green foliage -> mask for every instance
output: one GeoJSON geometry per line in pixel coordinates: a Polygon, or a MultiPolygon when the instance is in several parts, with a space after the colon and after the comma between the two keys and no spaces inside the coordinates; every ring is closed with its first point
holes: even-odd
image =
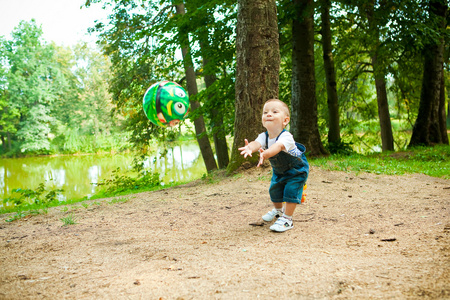
{"type": "Polygon", "coordinates": [[[88,134],[84,134],[78,130],[74,129],[68,129],[65,134],[62,134],[58,136],[51,141],[51,145],[52,153],[63,153],[67,154],[78,153],[88,153],[111,152],[120,152],[131,148],[131,145],[128,141],[129,133],[125,132],[123,133],[119,132],[112,134],[102,133],[98,135],[88,134]]]}
{"type": "Polygon", "coordinates": [[[7,207],[12,204],[17,207],[22,207],[24,208],[29,206],[34,205],[38,207],[46,207],[53,203],[58,202],[57,197],[65,190],[61,189],[55,189],[47,191],[43,183],[40,183],[36,189],[26,189],[18,188],[13,190],[14,193],[18,194],[18,196],[10,197],[3,199],[3,205],[7,207]]]}
{"type": "Polygon", "coordinates": [[[120,168],[113,171],[110,179],[102,180],[97,185],[101,187],[101,191],[97,193],[97,197],[101,195],[106,197],[118,195],[128,193],[134,193],[139,191],[143,191],[152,189],[161,185],[160,177],[160,173],[155,173],[147,172],[143,170],[139,172],[137,177],[131,177],[127,175],[121,174],[120,168]]]}
{"type": "Polygon", "coordinates": [[[111,75],[109,58],[84,45],[78,45],[71,49],[48,44],[42,38],[42,30],[33,19],[29,22],[22,21],[13,31],[11,40],[0,40],[0,134],[2,145],[0,153],[11,155],[20,155],[50,154],[58,152],[72,153],[77,151],[69,150],[64,146],[67,132],[79,136],[95,136],[85,141],[84,146],[88,143],[93,144],[90,151],[97,151],[103,147],[96,144],[101,140],[115,135],[121,123],[121,118],[115,118],[108,88],[111,75]]]}
{"type": "Polygon", "coordinates": [[[174,133],[176,129],[163,129],[152,124],[142,112],[142,96],[150,85],[161,80],[169,80],[185,85],[185,75],[183,62],[176,50],[180,48],[181,43],[187,43],[180,38],[189,34],[191,54],[197,74],[205,76],[210,75],[215,77],[216,82],[198,95],[190,95],[190,101],[199,101],[204,107],[195,111],[191,110],[189,117],[192,121],[201,115],[206,118],[205,123],[210,125],[209,130],[224,135],[232,133],[234,121],[234,55],[235,51],[234,38],[234,25],[236,21],[236,6],[234,2],[213,0],[205,1],[185,1],[186,15],[177,14],[173,1],[147,1],[141,5],[128,1],[110,0],[106,1],[94,0],[86,3],[86,7],[92,3],[101,2],[113,6],[113,14],[109,16],[109,24],[98,23],[91,31],[99,32],[104,52],[111,57],[113,77],[110,83],[110,88],[117,111],[125,117],[125,128],[132,132],[130,140],[135,146],[146,147],[152,138],[162,138],[174,133]],[[223,115],[224,121],[222,126],[214,119],[223,115]]]}
{"type": "Polygon", "coordinates": [[[332,154],[344,155],[350,155],[354,153],[353,149],[352,148],[352,143],[350,142],[346,142],[342,141],[339,143],[329,143],[326,147],[328,151],[332,154]]]}
{"type": "Polygon", "coordinates": [[[64,191],[61,189],[46,190],[44,184],[42,183],[35,189],[25,189],[19,188],[12,191],[19,195],[15,196],[9,197],[3,199],[3,207],[0,211],[0,213],[12,211],[17,211],[14,215],[7,219],[6,222],[12,222],[30,215],[43,213],[47,213],[48,207],[56,205],[59,203],[58,196],[64,191]]]}

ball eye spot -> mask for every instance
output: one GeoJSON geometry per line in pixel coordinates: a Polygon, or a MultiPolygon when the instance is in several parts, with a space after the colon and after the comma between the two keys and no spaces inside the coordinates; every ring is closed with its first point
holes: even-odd
{"type": "Polygon", "coordinates": [[[182,115],[186,112],[186,107],[183,103],[179,102],[178,102],[174,104],[174,109],[177,114],[182,115]]]}
{"type": "Polygon", "coordinates": [[[178,88],[176,89],[175,90],[175,95],[181,98],[184,98],[186,95],[184,91],[178,88]]]}

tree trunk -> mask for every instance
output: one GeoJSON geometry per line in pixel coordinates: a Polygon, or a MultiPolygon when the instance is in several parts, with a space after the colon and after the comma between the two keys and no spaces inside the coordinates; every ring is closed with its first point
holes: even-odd
{"type": "MultiPolygon", "coordinates": [[[[410,142],[408,147],[423,145],[427,146],[435,144],[440,144],[444,143],[448,144],[448,141],[443,140],[443,135],[447,135],[446,130],[442,132],[444,129],[440,124],[440,109],[445,110],[440,105],[441,98],[443,69],[444,40],[442,37],[438,42],[427,45],[424,49],[424,67],[420,100],[418,115],[414,125],[410,142]]],[[[435,29],[440,30],[444,29],[446,25],[445,18],[448,7],[438,1],[430,1],[429,13],[432,18],[440,17],[441,21],[435,29]]]]}
{"type": "Polygon", "coordinates": [[[317,102],[315,92],[316,85],[315,80],[314,47],[314,35],[313,4],[313,0],[294,0],[296,15],[293,21],[293,26],[292,30],[293,34],[292,67],[292,95],[291,104],[292,108],[290,129],[296,141],[305,145],[307,150],[311,156],[319,156],[328,154],[322,143],[318,129],[317,102]]]}
{"type": "Polygon", "coordinates": [[[392,129],[390,117],[388,101],[387,96],[386,84],[384,76],[384,72],[379,72],[379,66],[376,52],[371,59],[374,72],[375,82],[377,95],[378,113],[379,118],[381,135],[382,147],[382,151],[394,151],[394,142],[392,129]]]}
{"type": "Polygon", "coordinates": [[[4,154],[6,151],[5,137],[4,134],[0,134],[0,138],[2,143],[2,147],[4,154]]]}
{"type": "Polygon", "coordinates": [[[329,120],[328,144],[340,144],[340,132],[339,109],[338,99],[336,85],[336,75],[332,50],[332,37],[330,25],[330,16],[329,11],[331,4],[330,0],[323,0],[321,15],[322,23],[322,33],[323,55],[327,87],[327,97],[329,120]]]}
{"type": "MultiPolygon", "coordinates": [[[[201,115],[194,120],[196,136],[204,162],[208,172],[217,169],[217,165],[214,156],[208,137],[203,117],[201,115]]],[[[193,65],[192,58],[189,51],[188,33],[180,31],[179,33],[183,59],[185,68],[187,87],[188,92],[190,97],[195,96],[198,92],[195,71],[193,65]]],[[[178,4],[176,7],[177,14],[184,15],[185,13],[185,9],[184,4],[178,4]]],[[[193,101],[192,98],[190,100],[192,112],[200,108],[200,103],[197,101],[193,101]]]]}
{"type": "MultiPolygon", "coordinates": [[[[230,163],[228,167],[228,172],[234,171],[244,162],[244,158],[239,153],[237,149],[245,144],[243,139],[254,140],[260,132],[264,131],[261,122],[263,103],[272,98],[278,98],[278,92],[280,59],[278,35],[277,10],[275,0],[238,0],[238,12],[236,34],[236,74],[235,93],[236,97],[235,104],[235,134],[230,163]]],[[[249,160],[256,165],[258,158],[256,154],[249,160]]]]}
{"type": "MultiPolygon", "coordinates": [[[[442,141],[443,144],[449,144],[449,141],[447,131],[446,116],[445,103],[446,105],[445,96],[445,82],[444,73],[443,73],[441,77],[441,82],[440,99],[438,112],[439,114],[439,124],[442,141]]],[[[442,68],[442,72],[444,72],[444,68],[443,70],[442,68]]]]}
{"type": "Polygon", "coordinates": [[[371,51],[371,60],[375,82],[376,88],[378,109],[378,113],[380,125],[382,147],[382,151],[394,151],[394,142],[390,117],[385,78],[384,63],[379,60],[378,53],[380,49],[380,35],[376,18],[374,16],[375,3],[373,0],[368,3],[363,5],[363,9],[365,8],[369,25],[369,29],[374,41],[374,45],[371,51]]]}
{"type": "MultiPolygon", "coordinates": [[[[226,168],[229,162],[228,147],[226,139],[226,135],[223,131],[223,115],[218,107],[222,107],[221,103],[217,103],[217,105],[212,108],[210,113],[211,117],[211,124],[213,135],[218,164],[220,169],[226,168]]],[[[217,78],[215,74],[205,74],[204,77],[206,88],[209,88],[215,82],[217,78]]],[[[203,57],[203,65],[205,70],[209,62],[207,58],[203,57]]],[[[202,48],[202,42],[201,45],[202,48]]],[[[213,95],[210,96],[213,97],[213,95]]]]}
{"type": "Polygon", "coordinates": [[[12,149],[11,133],[9,132],[7,132],[8,148],[10,152],[12,149]]]}

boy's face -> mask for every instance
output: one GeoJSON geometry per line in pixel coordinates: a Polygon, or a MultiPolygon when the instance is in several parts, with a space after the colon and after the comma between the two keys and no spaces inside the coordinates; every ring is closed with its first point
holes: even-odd
{"type": "Polygon", "coordinates": [[[279,103],[272,101],[274,102],[269,102],[264,105],[262,117],[262,125],[269,131],[275,130],[280,131],[286,127],[290,119],[283,106],[279,103]]]}

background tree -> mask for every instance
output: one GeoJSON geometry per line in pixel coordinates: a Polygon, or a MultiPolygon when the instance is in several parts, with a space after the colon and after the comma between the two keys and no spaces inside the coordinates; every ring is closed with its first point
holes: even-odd
{"type": "Polygon", "coordinates": [[[6,41],[0,38],[0,137],[2,144],[3,153],[5,153],[12,150],[12,138],[17,131],[18,124],[20,120],[20,115],[18,110],[11,101],[11,97],[8,96],[8,88],[7,79],[8,69],[6,68],[7,64],[6,47],[6,41]]]}
{"type": "MultiPolygon", "coordinates": [[[[264,102],[272,98],[278,98],[278,91],[280,58],[278,41],[277,8],[274,0],[239,0],[236,31],[236,68],[234,141],[228,171],[233,171],[241,165],[244,159],[239,153],[237,149],[244,145],[244,139],[254,140],[263,129],[261,122],[261,113],[264,102]]],[[[254,164],[258,161],[256,154],[251,160],[254,164]]]]}
{"type": "MultiPolygon", "coordinates": [[[[231,131],[227,127],[226,121],[231,121],[235,118],[230,119],[227,107],[231,97],[234,107],[234,88],[232,96],[223,97],[224,80],[231,87],[232,82],[226,79],[231,77],[227,73],[232,73],[226,66],[232,63],[234,56],[235,49],[234,44],[234,30],[231,24],[235,24],[234,2],[217,4],[216,1],[190,0],[185,2],[188,8],[190,31],[199,43],[202,66],[202,71],[206,89],[198,95],[199,100],[203,103],[203,110],[210,120],[210,131],[213,137],[219,168],[226,168],[229,162],[228,149],[226,134],[231,131]],[[220,17],[214,13],[219,6],[221,8],[220,17]]],[[[225,89],[225,93],[229,94],[230,89],[225,89]]]]}
{"type": "Polygon", "coordinates": [[[294,0],[292,9],[296,12],[292,23],[292,96],[291,105],[292,109],[291,116],[291,131],[295,140],[304,144],[310,155],[317,156],[328,154],[322,143],[320,134],[318,128],[316,93],[315,65],[314,58],[314,4],[312,0],[294,0]]]}
{"type": "MultiPolygon", "coordinates": [[[[207,171],[212,171],[218,168],[217,166],[209,140],[203,116],[200,114],[196,114],[200,109],[200,103],[195,98],[198,92],[196,76],[190,51],[188,31],[180,24],[178,33],[180,45],[182,49],[182,54],[186,76],[187,88],[190,98],[190,105],[194,115],[195,113],[194,121],[196,136],[205,164],[207,171]]],[[[185,8],[183,3],[176,5],[176,13],[182,17],[185,15],[185,8]]]]}
{"type": "Polygon", "coordinates": [[[444,84],[442,79],[443,73],[443,61],[445,40],[444,36],[448,11],[448,7],[446,1],[430,0],[428,6],[429,19],[427,21],[429,31],[432,35],[427,37],[426,42],[423,48],[424,64],[422,84],[419,111],[417,118],[414,125],[409,147],[419,145],[448,144],[448,138],[445,123],[445,97],[441,97],[441,93],[444,93],[444,84]]]}
{"type": "MultiPolygon", "coordinates": [[[[181,40],[184,46],[189,46],[192,59],[192,66],[195,73],[195,80],[188,79],[192,87],[200,75],[202,53],[198,51],[201,35],[196,26],[205,10],[211,10],[211,15],[215,15],[222,10],[227,11],[225,7],[230,5],[223,1],[208,1],[208,5],[195,1],[187,1],[189,9],[184,15],[176,14],[175,5],[183,2],[173,2],[145,1],[140,4],[120,1],[96,1],[110,4],[115,7],[114,14],[110,16],[109,24],[97,24],[96,29],[100,34],[105,52],[112,57],[113,68],[118,72],[115,76],[121,79],[114,80],[112,87],[113,98],[119,109],[126,109],[128,122],[127,127],[134,131],[133,142],[143,146],[152,138],[163,138],[167,135],[176,136],[176,130],[161,130],[145,119],[140,108],[142,96],[145,92],[145,88],[162,79],[176,81],[183,84],[186,79],[183,69],[185,60],[180,60],[178,51],[181,40]],[[133,86],[133,91],[122,88],[129,85],[133,86]]],[[[229,115],[223,105],[208,104],[206,109],[201,108],[203,103],[199,102],[198,109],[191,110],[190,118],[194,120],[200,117],[207,118],[211,107],[218,108],[221,115],[225,116],[229,115]]],[[[221,49],[228,47],[216,47],[215,63],[228,71],[229,58],[223,58],[221,49]]],[[[215,34],[223,31],[220,26],[232,27],[231,24],[206,19],[208,28],[215,34]]],[[[229,82],[229,78],[219,75],[217,84],[222,90],[225,85],[222,80],[229,82]]],[[[196,101],[204,100],[203,95],[192,95],[191,102],[196,106],[196,101]]],[[[226,38],[221,41],[223,45],[228,45],[230,39],[226,38]]],[[[210,133],[201,131],[200,138],[210,133]]],[[[204,162],[213,161],[208,157],[204,157],[204,162]]],[[[222,126],[226,130],[230,130],[232,126],[222,126]]],[[[225,96],[221,92],[216,98],[225,96]]],[[[225,103],[230,106],[230,101],[221,101],[225,103]]],[[[205,124],[210,122],[206,119],[205,124]]]]}
{"type": "Polygon", "coordinates": [[[380,123],[380,127],[382,146],[382,151],[394,151],[394,143],[387,96],[386,79],[386,67],[387,63],[385,58],[387,53],[385,51],[380,40],[387,23],[389,19],[386,15],[386,10],[390,11],[388,1],[381,1],[377,3],[373,0],[372,1],[360,3],[359,8],[366,16],[368,21],[367,34],[367,41],[370,41],[366,47],[368,48],[375,81],[378,109],[378,115],[380,123]]]}
{"type": "Polygon", "coordinates": [[[339,104],[338,99],[336,83],[336,74],[334,62],[332,43],[332,37],[330,17],[331,0],[323,0],[321,3],[321,29],[324,65],[326,80],[327,99],[329,120],[328,123],[328,144],[337,146],[341,143],[340,130],[339,104]]]}
{"type": "Polygon", "coordinates": [[[50,45],[42,44],[42,30],[36,24],[34,20],[30,22],[21,22],[12,33],[13,41],[7,42],[6,49],[6,57],[8,58],[9,70],[7,75],[8,87],[9,111],[19,110],[20,116],[20,121],[17,128],[16,136],[20,142],[20,148],[22,152],[27,152],[31,151],[44,152],[50,150],[50,145],[49,136],[51,124],[55,122],[55,118],[50,113],[52,105],[55,100],[61,92],[66,83],[61,73],[53,59],[54,53],[54,48],[50,45]]]}

